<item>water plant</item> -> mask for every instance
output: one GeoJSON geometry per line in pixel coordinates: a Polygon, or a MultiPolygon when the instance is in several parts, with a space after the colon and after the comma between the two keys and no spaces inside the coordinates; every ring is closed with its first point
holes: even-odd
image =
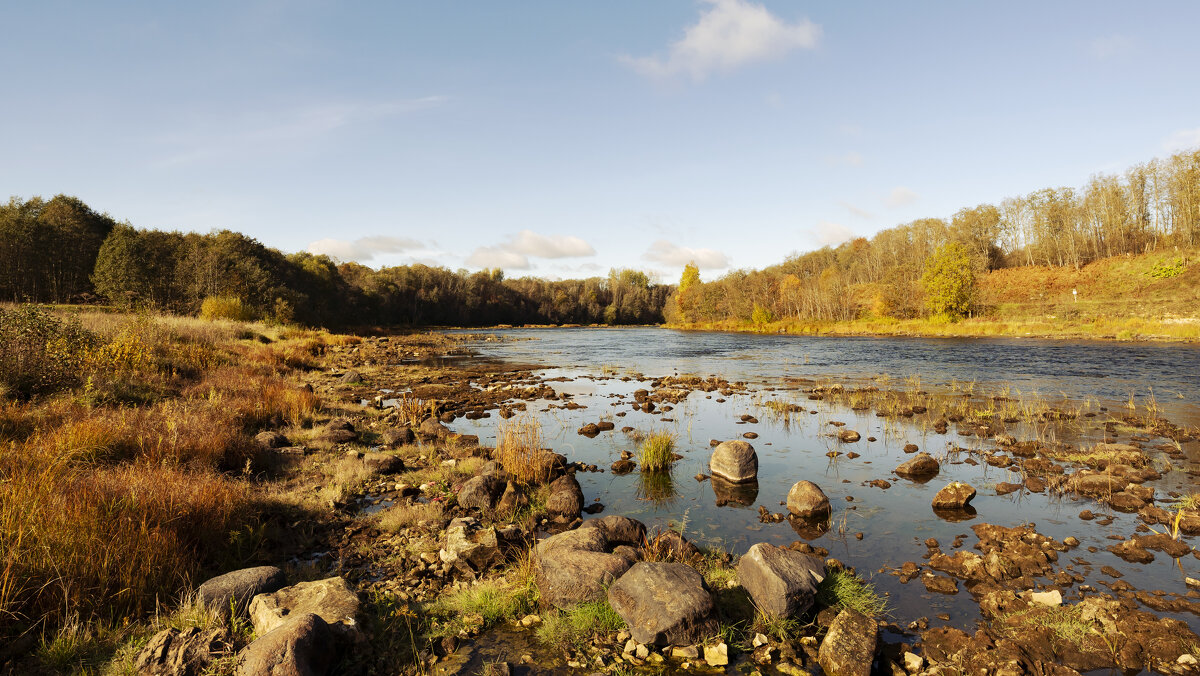
{"type": "Polygon", "coordinates": [[[638,463],[644,472],[658,472],[668,469],[674,461],[674,451],[676,439],[675,434],[665,431],[654,431],[645,437],[639,448],[638,463]]]}

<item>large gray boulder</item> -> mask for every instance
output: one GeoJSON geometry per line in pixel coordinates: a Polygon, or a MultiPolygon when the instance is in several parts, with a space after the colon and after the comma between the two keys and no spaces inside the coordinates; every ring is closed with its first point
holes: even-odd
{"type": "Polygon", "coordinates": [[[627,571],[634,562],[633,556],[612,553],[610,544],[601,528],[590,527],[566,531],[540,541],[535,547],[535,577],[542,603],[547,606],[564,607],[586,601],[596,601],[603,598],[605,588],[627,571]]]}
{"type": "Polygon", "coordinates": [[[231,633],[225,626],[205,631],[193,626],[185,629],[169,628],[155,634],[137,656],[134,667],[137,674],[145,676],[201,676],[217,658],[230,651],[233,642],[231,633]]]}
{"type": "Polygon", "coordinates": [[[551,482],[549,487],[550,493],[546,506],[547,515],[553,520],[563,522],[568,522],[580,517],[584,503],[584,496],[580,486],[574,476],[570,474],[566,474],[551,482]]]}
{"type": "Polygon", "coordinates": [[[464,483],[458,494],[458,502],[462,507],[477,509],[481,511],[487,511],[493,508],[505,490],[506,482],[496,474],[485,474],[473,477],[464,483]]]}
{"type": "Polygon", "coordinates": [[[898,466],[895,471],[898,476],[909,478],[925,478],[932,477],[938,474],[940,470],[940,463],[927,453],[921,452],[907,461],[898,466]]]}
{"type": "Polygon", "coordinates": [[[327,676],[332,668],[334,653],[334,638],[329,626],[320,616],[312,613],[302,613],[288,618],[273,629],[248,645],[238,655],[235,676],[327,676]]]}
{"type": "Polygon", "coordinates": [[[851,609],[844,609],[836,616],[818,650],[818,661],[827,676],[870,676],[877,644],[877,624],[874,620],[851,609]]]}
{"type": "Polygon", "coordinates": [[[326,579],[300,583],[269,594],[261,594],[255,597],[249,606],[250,618],[256,633],[262,636],[283,624],[290,618],[308,613],[318,615],[338,635],[354,640],[358,638],[359,627],[357,621],[359,597],[342,577],[332,577],[326,579]]]}
{"type": "Polygon", "coordinates": [[[778,547],[765,543],[758,543],[750,548],[740,559],[737,568],[738,581],[751,597],[759,609],[769,616],[783,618],[803,614],[812,606],[817,590],[817,586],[825,577],[825,566],[820,558],[782,547],[778,547]]]}
{"type": "Polygon", "coordinates": [[[691,567],[680,563],[640,562],[630,568],[608,591],[608,599],[611,606],[627,623],[634,640],[647,644],[690,645],[714,633],[717,628],[713,601],[699,573],[691,567]]]}
{"type": "Polygon", "coordinates": [[[793,515],[807,519],[827,517],[831,515],[831,506],[828,498],[817,484],[810,481],[802,480],[793,485],[787,496],[787,507],[793,515]]]}
{"type": "Polygon", "coordinates": [[[744,441],[736,440],[722,442],[714,449],[710,461],[710,470],[713,476],[722,478],[733,483],[742,483],[756,480],[758,469],[758,458],[752,445],[744,441]]]}
{"type": "Polygon", "coordinates": [[[274,566],[258,566],[234,571],[212,578],[200,585],[197,591],[197,598],[200,603],[219,614],[224,619],[228,619],[232,609],[240,616],[245,613],[252,599],[259,594],[275,592],[286,584],[286,579],[282,570],[274,566]]]}

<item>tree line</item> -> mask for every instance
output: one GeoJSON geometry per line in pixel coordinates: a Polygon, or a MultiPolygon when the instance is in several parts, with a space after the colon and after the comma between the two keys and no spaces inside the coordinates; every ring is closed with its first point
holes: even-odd
{"type": "Polygon", "coordinates": [[[1081,188],[1047,188],[999,202],[961,209],[950,218],[924,218],[886,229],[869,238],[857,238],[840,245],[790,257],[780,264],[760,270],[735,270],[712,282],[702,283],[693,265],[685,268],[676,294],[663,311],[671,323],[702,323],[729,320],[763,323],[777,319],[829,321],[850,320],[867,316],[912,318],[942,314],[958,316],[981,310],[972,294],[974,280],[992,269],[1030,265],[1078,267],[1105,257],[1200,246],[1200,148],[1137,165],[1120,174],[1096,174],[1081,188]]]}
{"type": "Polygon", "coordinates": [[[328,327],[423,325],[475,326],[501,324],[642,324],[663,322],[662,309],[674,287],[654,283],[641,271],[614,268],[607,277],[559,281],[530,278],[506,279],[501,269],[473,272],[417,264],[375,269],[304,252],[285,254],[243,234],[226,230],[203,234],[140,229],[95,212],[77,198],[60,195],[47,201],[37,197],[24,201],[14,198],[0,208],[0,301],[60,303],[104,300],[126,308],[146,308],[184,314],[198,314],[210,299],[232,300],[250,317],[328,327]]]}

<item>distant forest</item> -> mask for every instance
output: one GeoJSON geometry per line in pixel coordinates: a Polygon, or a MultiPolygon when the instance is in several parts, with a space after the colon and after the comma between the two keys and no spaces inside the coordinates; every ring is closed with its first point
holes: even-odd
{"type": "Polygon", "coordinates": [[[98,213],[75,197],[17,199],[0,206],[0,300],[57,303],[102,300],[118,305],[192,314],[232,306],[244,316],[331,327],[412,325],[581,324],[705,323],[719,321],[848,320],[870,315],[903,318],[927,316],[937,307],[928,303],[930,264],[951,264],[976,277],[999,268],[1033,265],[1077,267],[1101,258],[1178,247],[1200,247],[1200,149],[1133,166],[1121,175],[1095,175],[1083,188],[1049,188],[999,202],[961,209],[949,219],[925,218],[884,230],[873,236],[795,256],[763,270],[735,270],[714,281],[702,283],[694,266],[686,267],[678,287],[653,283],[643,271],[616,268],[606,277],[561,281],[532,278],[506,279],[501,270],[469,272],[415,264],[377,269],[306,253],[285,254],[244,235],[225,230],[201,234],[138,229],[98,213]]]}

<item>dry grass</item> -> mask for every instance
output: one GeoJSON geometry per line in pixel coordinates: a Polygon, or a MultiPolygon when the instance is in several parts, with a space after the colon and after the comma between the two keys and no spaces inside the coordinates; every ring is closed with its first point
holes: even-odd
{"type": "Polygon", "coordinates": [[[542,450],[541,429],[540,424],[534,416],[522,415],[499,424],[497,435],[496,457],[507,472],[517,481],[524,484],[537,484],[546,482],[551,475],[552,470],[542,450]]]}
{"type": "Polygon", "coordinates": [[[383,530],[395,533],[407,528],[427,522],[442,520],[444,513],[444,506],[439,502],[430,502],[428,503],[412,503],[392,506],[379,515],[379,527],[383,530]]]}

